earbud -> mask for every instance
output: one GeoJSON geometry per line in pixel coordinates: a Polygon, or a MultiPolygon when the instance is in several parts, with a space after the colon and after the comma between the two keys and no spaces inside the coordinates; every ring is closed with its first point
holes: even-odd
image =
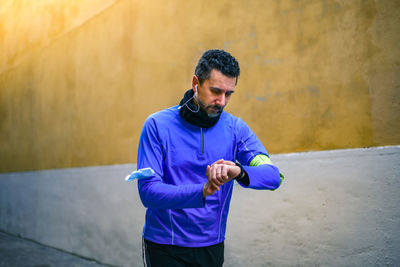
{"type": "Polygon", "coordinates": [[[197,89],[197,85],[195,85],[195,93],[197,93],[198,87],[197,89]]]}

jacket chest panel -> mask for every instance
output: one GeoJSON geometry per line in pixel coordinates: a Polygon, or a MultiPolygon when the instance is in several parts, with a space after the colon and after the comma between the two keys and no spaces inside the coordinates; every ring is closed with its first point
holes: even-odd
{"type": "Polygon", "coordinates": [[[192,170],[198,167],[203,171],[205,167],[220,159],[222,159],[234,161],[235,143],[233,133],[223,128],[216,128],[206,129],[198,128],[194,130],[188,130],[180,132],[170,133],[169,132],[168,141],[165,145],[166,153],[165,157],[166,163],[175,168],[184,169],[191,168],[192,170]]]}

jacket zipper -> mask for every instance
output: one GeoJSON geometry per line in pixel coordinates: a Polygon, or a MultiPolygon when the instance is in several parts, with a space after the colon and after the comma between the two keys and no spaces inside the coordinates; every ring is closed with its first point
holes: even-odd
{"type": "Polygon", "coordinates": [[[174,245],[174,230],[172,220],[172,216],[171,209],[169,209],[169,215],[171,230],[171,245],[174,245]]]}
{"type": "Polygon", "coordinates": [[[204,151],[204,141],[203,132],[203,128],[200,128],[201,132],[201,155],[203,155],[204,151]]]}

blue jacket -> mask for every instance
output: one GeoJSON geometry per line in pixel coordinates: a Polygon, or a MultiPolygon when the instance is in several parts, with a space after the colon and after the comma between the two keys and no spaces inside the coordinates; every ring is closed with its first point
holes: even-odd
{"type": "Polygon", "coordinates": [[[210,128],[200,128],[183,120],[179,114],[178,105],[151,115],[147,119],[144,124],[139,143],[138,160],[138,169],[149,167],[155,171],[155,176],[147,179],[138,180],[138,188],[143,205],[147,208],[143,236],[146,239],[156,243],[182,246],[187,247],[200,247],[212,245],[224,241],[227,219],[234,181],[232,180],[220,187],[221,189],[214,194],[203,199],[203,186],[207,180],[205,173],[207,166],[220,159],[240,162],[249,176],[250,183],[248,187],[255,189],[276,189],[280,183],[280,177],[279,170],[273,165],[248,166],[251,160],[258,154],[268,155],[265,148],[244,121],[228,113],[223,112],[218,122],[210,128]]]}

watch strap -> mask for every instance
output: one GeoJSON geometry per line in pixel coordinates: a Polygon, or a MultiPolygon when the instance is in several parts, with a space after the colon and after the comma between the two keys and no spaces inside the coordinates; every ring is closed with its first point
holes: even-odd
{"type": "Polygon", "coordinates": [[[240,171],[239,175],[234,178],[235,179],[239,181],[240,180],[244,178],[246,176],[244,175],[243,175],[245,171],[244,170],[243,166],[238,162],[234,163],[236,164],[236,166],[240,167],[240,171]]]}

